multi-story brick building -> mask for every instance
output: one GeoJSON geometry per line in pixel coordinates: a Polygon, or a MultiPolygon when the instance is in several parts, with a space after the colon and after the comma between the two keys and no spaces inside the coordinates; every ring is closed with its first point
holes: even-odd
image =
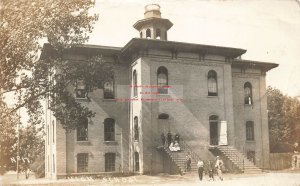
{"type": "MultiPolygon", "coordinates": [[[[50,112],[47,112],[46,172],[46,177],[62,177],[68,175],[87,174],[96,174],[104,172],[123,172],[152,173],[182,171],[182,158],[187,152],[191,153],[193,159],[213,160],[216,155],[221,155],[225,160],[227,164],[242,170],[256,167],[265,168],[269,167],[269,144],[266,91],[266,72],[278,64],[244,60],[240,57],[247,51],[243,49],[169,41],[167,39],[167,31],[174,25],[167,19],[161,18],[160,7],[156,5],[147,5],[145,13],[145,18],[136,22],[133,27],[139,31],[140,38],[133,38],[123,48],[114,47],[85,45],[74,48],[65,53],[65,58],[84,62],[93,55],[102,55],[104,60],[115,64],[116,68],[112,80],[106,83],[104,89],[99,89],[90,93],[90,101],[87,100],[79,85],[75,91],[78,101],[96,112],[96,116],[91,119],[82,121],[79,128],[70,133],[66,133],[50,112]],[[180,135],[180,141],[181,151],[176,156],[166,148],[158,147],[162,145],[161,138],[162,133],[166,134],[170,131],[174,136],[175,132],[180,135]],[[245,160],[241,166],[241,159],[245,160]]],[[[45,45],[43,52],[47,53],[49,45],[45,45]]]]}

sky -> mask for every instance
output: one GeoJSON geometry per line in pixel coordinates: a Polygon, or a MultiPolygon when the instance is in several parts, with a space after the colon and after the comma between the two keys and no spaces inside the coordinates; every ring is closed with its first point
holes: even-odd
{"type": "Polygon", "coordinates": [[[267,85],[277,88],[289,96],[300,96],[300,0],[253,0],[249,1],[239,0],[146,0],[96,0],[95,8],[91,11],[99,14],[99,20],[95,25],[93,32],[90,36],[89,44],[122,47],[134,37],[139,37],[139,33],[132,26],[136,21],[144,18],[144,6],[153,3],[161,5],[162,18],[168,18],[174,25],[168,32],[168,40],[173,41],[241,48],[248,51],[241,57],[244,59],[267,62],[278,63],[279,67],[273,69],[267,73],[267,85]]]}

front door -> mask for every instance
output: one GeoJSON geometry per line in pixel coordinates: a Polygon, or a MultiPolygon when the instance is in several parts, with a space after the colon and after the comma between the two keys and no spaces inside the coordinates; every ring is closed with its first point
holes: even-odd
{"type": "Polygon", "coordinates": [[[210,145],[218,145],[218,122],[216,121],[212,121],[214,122],[210,122],[210,145]]]}

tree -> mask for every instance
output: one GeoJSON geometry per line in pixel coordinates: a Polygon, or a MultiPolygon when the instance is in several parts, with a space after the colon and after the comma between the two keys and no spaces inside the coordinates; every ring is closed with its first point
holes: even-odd
{"type": "Polygon", "coordinates": [[[300,125],[300,102],[295,98],[290,97],[282,94],[280,90],[268,86],[267,92],[268,100],[268,120],[269,124],[270,142],[270,152],[291,152],[294,144],[297,140],[297,134],[295,130],[296,125],[300,125]]]}
{"type": "Polygon", "coordinates": [[[44,175],[44,163],[45,165],[44,156],[45,156],[44,151],[45,149],[43,135],[44,137],[44,132],[43,132],[41,127],[39,127],[31,125],[27,125],[26,127],[21,127],[19,131],[19,148],[20,160],[19,162],[20,166],[19,170],[25,170],[29,168],[38,174],[44,175]]]}
{"type": "Polygon", "coordinates": [[[4,173],[8,170],[14,169],[14,165],[10,158],[12,158],[16,148],[17,137],[16,134],[16,126],[19,122],[19,120],[17,114],[15,113],[10,114],[8,117],[3,117],[3,113],[9,112],[11,110],[5,105],[7,104],[0,99],[0,115],[1,119],[0,120],[0,124],[1,128],[0,133],[1,138],[0,139],[0,175],[4,173]]]}
{"type": "Polygon", "coordinates": [[[13,130],[14,125],[9,122],[19,108],[26,107],[30,116],[29,125],[39,126],[43,124],[41,117],[43,113],[42,103],[45,101],[49,102],[49,108],[64,127],[65,129],[70,130],[76,128],[80,119],[84,117],[93,117],[94,113],[86,107],[84,107],[78,103],[70,92],[70,87],[75,86],[78,79],[84,81],[86,90],[90,91],[103,86],[103,81],[111,76],[113,67],[102,60],[101,56],[93,56],[84,63],[70,61],[64,57],[65,51],[71,50],[76,46],[80,45],[88,40],[88,34],[92,31],[93,25],[98,20],[98,15],[90,15],[88,10],[94,6],[94,1],[90,0],[21,0],[2,0],[0,3],[0,93],[0,101],[9,92],[13,92],[19,96],[19,101],[14,108],[8,109],[5,103],[1,104],[0,113],[3,119],[0,126],[0,131],[11,130],[6,133],[10,135],[5,144],[13,146],[15,143],[15,130],[13,130]],[[41,50],[48,51],[44,56],[39,57],[41,50]],[[46,39],[49,44],[42,48],[42,44],[46,39]],[[10,138],[14,140],[9,142],[10,138]]]}

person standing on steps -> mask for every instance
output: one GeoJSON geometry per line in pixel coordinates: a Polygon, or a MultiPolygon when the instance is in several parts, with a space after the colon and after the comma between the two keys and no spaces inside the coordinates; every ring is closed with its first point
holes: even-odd
{"type": "Polygon", "coordinates": [[[164,133],[162,131],[161,138],[163,147],[164,145],[165,147],[165,141],[166,141],[164,133]]]}
{"type": "Polygon", "coordinates": [[[176,133],[174,139],[174,140],[178,142],[179,145],[179,141],[180,135],[178,133],[176,133]]]}
{"type": "Polygon", "coordinates": [[[191,174],[191,156],[189,151],[186,157],[186,172],[190,172],[191,174]]]}
{"type": "Polygon", "coordinates": [[[170,131],[167,133],[167,139],[168,145],[169,147],[172,141],[172,135],[170,131]]]}
{"type": "Polygon", "coordinates": [[[200,158],[197,164],[198,169],[198,173],[200,181],[202,181],[203,177],[204,165],[204,163],[200,158]]]}

